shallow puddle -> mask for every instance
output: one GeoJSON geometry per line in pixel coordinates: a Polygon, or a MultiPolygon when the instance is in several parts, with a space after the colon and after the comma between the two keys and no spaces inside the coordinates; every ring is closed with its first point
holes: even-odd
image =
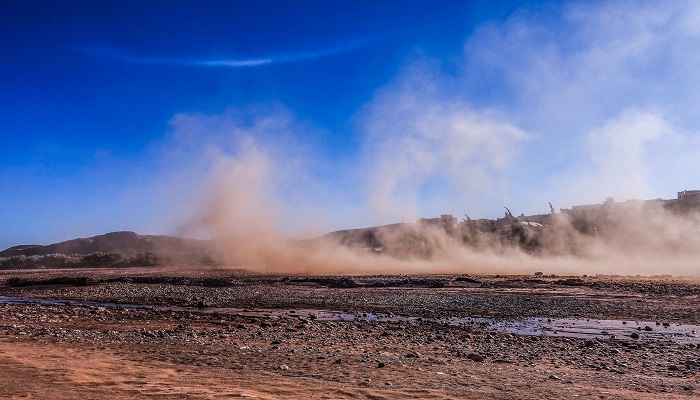
{"type": "Polygon", "coordinates": [[[395,322],[420,323],[435,323],[464,328],[466,330],[477,330],[510,333],[521,335],[536,335],[593,339],[662,340],[700,345],[700,326],[696,325],[646,321],[593,319],[583,318],[515,318],[465,317],[427,318],[356,312],[349,312],[309,309],[268,309],[202,308],[175,306],[141,305],[71,300],[0,296],[0,304],[34,304],[118,308],[135,310],[140,309],[149,309],[180,312],[184,311],[206,313],[233,314],[252,317],[302,318],[326,321],[372,321],[388,323],[395,322]]]}
{"type": "Polygon", "coordinates": [[[447,324],[467,327],[475,326],[488,331],[492,331],[512,333],[523,335],[537,335],[594,339],[595,338],[612,339],[667,340],[682,343],[700,344],[700,326],[694,325],[645,321],[632,321],[578,318],[524,318],[496,321],[492,319],[476,318],[449,318],[447,324]]]}

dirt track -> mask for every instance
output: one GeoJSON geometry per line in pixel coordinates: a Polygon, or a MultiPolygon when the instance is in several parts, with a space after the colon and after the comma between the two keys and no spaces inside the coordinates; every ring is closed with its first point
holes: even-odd
{"type": "Polygon", "coordinates": [[[3,274],[0,295],[191,307],[187,309],[127,308],[96,305],[0,304],[0,396],[14,398],[125,398],[144,397],[167,398],[562,398],[693,398],[700,389],[700,353],[694,336],[677,342],[655,340],[641,329],[639,340],[622,335],[612,339],[603,333],[596,339],[518,335],[485,331],[477,326],[448,326],[435,319],[459,316],[489,316],[504,320],[521,317],[576,317],[658,321],[651,329],[661,330],[665,324],[698,324],[697,308],[700,285],[692,281],[609,278],[523,277],[319,277],[307,278],[261,276],[222,270],[187,273],[176,270],[77,270],[3,274]],[[323,310],[345,311],[357,317],[354,322],[325,321],[323,310]],[[385,322],[366,320],[366,313],[415,317],[411,322],[390,318],[385,322]],[[233,308],[237,311],[215,310],[211,307],[233,308]]]}

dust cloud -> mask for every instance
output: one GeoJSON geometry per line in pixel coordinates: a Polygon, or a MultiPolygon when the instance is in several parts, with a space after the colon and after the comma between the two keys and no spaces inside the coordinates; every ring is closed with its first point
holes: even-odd
{"type": "Polygon", "coordinates": [[[697,160],[700,153],[694,100],[697,75],[691,67],[698,43],[696,25],[687,22],[699,13],[685,5],[640,8],[634,12],[612,3],[591,7],[576,4],[562,6],[555,23],[536,12],[515,13],[505,20],[477,28],[465,42],[462,57],[443,61],[418,53],[353,114],[349,124],[330,134],[296,121],[294,113],[278,110],[254,112],[251,118],[194,116],[176,122],[203,137],[241,135],[256,138],[240,151],[221,150],[206,184],[197,223],[216,241],[222,263],[264,272],[321,274],[402,273],[597,274],[700,275],[700,219],[697,206],[679,208],[667,202],[639,201],[602,203],[605,197],[645,199],[674,190],[690,189],[700,178],[697,160]],[[559,207],[598,203],[596,207],[565,210],[530,220],[524,218],[415,223],[419,218],[451,213],[493,217],[504,206],[533,211],[550,201],[559,207]],[[294,143],[274,146],[280,139],[312,141],[321,136],[324,153],[294,154],[294,143]],[[610,16],[625,16],[625,30],[610,22],[610,16]],[[323,234],[340,228],[380,227],[323,234]],[[304,169],[306,163],[320,163],[313,172],[304,169]],[[570,34],[562,36],[557,29],[565,25],[570,34]],[[668,73],[659,73],[658,65],[669,67],[668,73]]]}
{"type": "MultiPolygon", "coordinates": [[[[700,251],[700,217],[697,212],[670,208],[661,201],[606,202],[598,206],[546,215],[542,226],[528,223],[524,218],[464,221],[405,223],[336,232],[311,238],[300,239],[289,231],[289,219],[284,216],[295,213],[294,207],[278,191],[285,168],[278,159],[250,142],[236,157],[220,156],[210,174],[200,222],[215,240],[218,259],[225,265],[266,273],[351,275],[359,274],[530,274],[539,271],[549,274],[579,275],[588,274],[654,275],[667,274],[687,276],[698,275],[697,262],[700,251]]],[[[303,224],[296,227],[298,232],[313,231],[303,224]]]]}

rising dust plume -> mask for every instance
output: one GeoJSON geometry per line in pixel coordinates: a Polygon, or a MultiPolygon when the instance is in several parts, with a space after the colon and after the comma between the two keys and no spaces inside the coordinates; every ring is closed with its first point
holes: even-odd
{"type": "MultiPolygon", "coordinates": [[[[538,230],[522,229],[514,241],[507,225],[490,229],[478,229],[466,222],[458,224],[449,231],[440,226],[408,223],[352,233],[364,237],[360,241],[347,239],[351,233],[327,235],[310,240],[300,240],[290,237],[285,215],[294,213],[277,190],[280,166],[267,153],[251,145],[246,152],[235,158],[221,157],[211,175],[200,224],[215,238],[218,255],[224,264],[267,273],[304,274],[530,274],[536,271],[548,273],[577,275],[588,274],[668,274],[690,276],[697,275],[697,260],[700,255],[700,218],[698,214],[672,212],[653,202],[637,202],[619,203],[615,210],[603,215],[575,216],[559,213],[553,214],[547,226],[538,230]]],[[[308,227],[301,226],[298,231],[308,231],[308,227]]]]}

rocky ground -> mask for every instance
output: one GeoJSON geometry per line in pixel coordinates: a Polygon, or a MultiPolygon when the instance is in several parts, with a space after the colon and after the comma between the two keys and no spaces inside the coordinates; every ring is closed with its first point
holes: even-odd
{"type": "Polygon", "coordinates": [[[593,318],[659,322],[648,327],[655,331],[676,324],[700,324],[697,313],[700,284],[696,281],[665,278],[584,277],[460,276],[287,277],[258,275],[229,270],[186,271],[161,269],[11,271],[0,276],[0,296],[74,300],[72,304],[13,303],[13,299],[0,299],[0,347],[0,398],[364,398],[619,399],[695,398],[700,391],[700,341],[693,336],[677,340],[657,340],[642,329],[635,335],[585,337],[526,335],[489,331],[476,326],[452,326],[442,323],[449,317],[488,316],[498,320],[566,317],[593,318]],[[143,305],[147,307],[117,307],[104,303],[143,305]],[[78,301],[93,301],[101,304],[83,304],[78,301]]]}

